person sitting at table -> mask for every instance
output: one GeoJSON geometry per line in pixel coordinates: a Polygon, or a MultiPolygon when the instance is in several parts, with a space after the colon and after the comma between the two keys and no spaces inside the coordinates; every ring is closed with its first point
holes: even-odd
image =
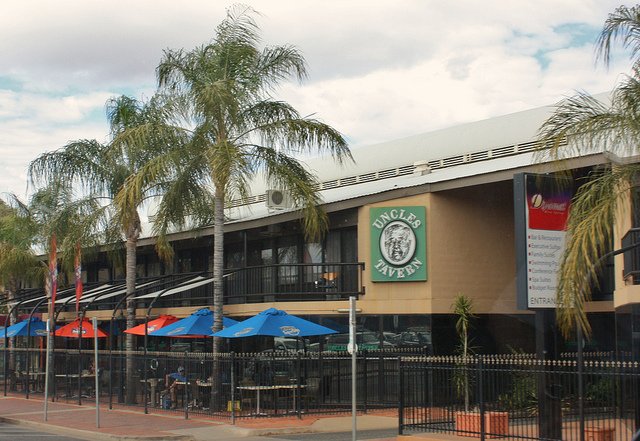
{"type": "Polygon", "coordinates": [[[181,390],[186,382],[186,378],[184,374],[184,367],[179,365],[177,372],[171,373],[166,375],[166,380],[165,384],[168,386],[171,399],[172,403],[172,408],[175,408],[176,398],[176,389],[181,390]],[[175,384],[178,382],[182,382],[183,384],[175,384]]]}

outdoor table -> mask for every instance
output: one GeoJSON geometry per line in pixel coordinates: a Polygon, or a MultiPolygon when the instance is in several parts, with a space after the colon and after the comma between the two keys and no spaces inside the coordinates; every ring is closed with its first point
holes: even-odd
{"type": "Polygon", "coordinates": [[[147,382],[149,384],[150,390],[150,396],[151,406],[155,408],[156,407],[157,407],[158,398],[157,387],[161,379],[155,378],[150,378],[146,380],[141,378],[140,382],[143,383],[147,382]]]}
{"type": "Polygon", "coordinates": [[[292,390],[293,396],[293,401],[294,413],[296,408],[296,391],[298,387],[303,388],[307,385],[287,384],[282,385],[262,385],[240,386],[237,387],[238,390],[256,391],[256,415],[267,415],[260,412],[260,392],[272,390],[276,391],[281,390],[292,390]]]}
{"type": "MultiPolygon", "coordinates": [[[[69,380],[71,379],[75,379],[77,383],[77,380],[79,376],[80,375],[76,373],[74,374],[55,374],[56,378],[65,378],[65,397],[69,397],[69,380]]],[[[95,378],[95,373],[84,373],[80,376],[82,380],[84,380],[90,378],[95,378]]],[[[81,395],[82,390],[78,390],[78,394],[81,395]]]]}
{"type": "Polygon", "coordinates": [[[20,371],[19,373],[21,378],[28,378],[26,387],[29,388],[33,382],[34,387],[33,391],[39,390],[39,391],[43,390],[43,387],[39,387],[42,385],[42,381],[47,373],[40,371],[33,371],[28,373],[25,371],[20,371]]]}

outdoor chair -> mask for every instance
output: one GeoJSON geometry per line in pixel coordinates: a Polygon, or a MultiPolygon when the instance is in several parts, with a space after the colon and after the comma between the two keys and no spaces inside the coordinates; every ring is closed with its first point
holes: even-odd
{"type": "MultiPolygon", "coordinates": [[[[240,390],[241,405],[244,410],[246,404],[250,408],[256,406],[256,392],[254,391],[240,390]]],[[[255,381],[251,380],[242,380],[239,382],[239,386],[255,386],[255,381]]]]}
{"type": "MultiPolygon", "coordinates": [[[[289,403],[292,403],[292,391],[289,389],[276,389],[273,390],[270,398],[273,402],[275,408],[282,410],[286,410],[291,408],[289,403]]],[[[291,384],[289,376],[283,375],[276,375],[273,380],[273,384],[276,386],[287,385],[291,384]]]]}
{"type": "Polygon", "coordinates": [[[338,282],[339,274],[334,272],[326,272],[328,273],[323,273],[321,278],[315,281],[315,288],[323,291],[327,293],[325,296],[327,300],[332,300],[339,299],[339,295],[335,293],[338,291],[338,282]]]}
{"type": "Polygon", "coordinates": [[[318,403],[318,398],[320,387],[320,378],[313,377],[307,379],[306,383],[306,387],[302,388],[301,404],[304,404],[306,411],[308,412],[310,407],[310,403],[314,402],[317,407],[318,403]]]}
{"type": "Polygon", "coordinates": [[[196,379],[188,379],[188,387],[187,391],[188,393],[189,407],[196,407],[200,402],[201,404],[200,389],[196,379]]]}
{"type": "Polygon", "coordinates": [[[23,388],[23,380],[21,376],[20,377],[20,373],[13,370],[9,370],[9,377],[8,375],[9,382],[9,386],[11,391],[15,391],[22,390],[23,388]]]}
{"type": "Polygon", "coordinates": [[[105,391],[109,388],[111,380],[111,371],[107,370],[105,370],[100,373],[99,378],[99,384],[102,390],[105,391]]]}
{"type": "Polygon", "coordinates": [[[314,282],[316,289],[323,289],[327,291],[331,291],[337,288],[338,273],[332,272],[328,272],[322,274],[321,278],[320,278],[314,282]]]}

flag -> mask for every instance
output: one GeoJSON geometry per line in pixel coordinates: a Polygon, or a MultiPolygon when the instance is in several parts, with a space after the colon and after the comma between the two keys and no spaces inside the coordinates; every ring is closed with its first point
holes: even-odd
{"type": "Polygon", "coordinates": [[[52,311],[55,311],[55,304],[57,288],[57,259],[56,242],[56,238],[55,233],[52,238],[51,246],[50,265],[51,294],[52,311]]]}
{"type": "Polygon", "coordinates": [[[81,275],[82,277],[81,258],[81,246],[79,241],[77,244],[74,262],[75,281],[76,293],[76,312],[79,312],[79,303],[83,293],[83,289],[81,275]]]}

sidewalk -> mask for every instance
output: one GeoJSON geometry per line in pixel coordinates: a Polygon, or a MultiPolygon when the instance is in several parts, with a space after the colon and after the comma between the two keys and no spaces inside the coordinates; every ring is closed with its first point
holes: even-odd
{"type": "MultiPolygon", "coordinates": [[[[264,418],[237,421],[235,425],[225,422],[201,419],[184,419],[184,417],[169,415],[145,414],[140,410],[110,410],[106,408],[100,408],[98,429],[95,407],[49,402],[47,408],[47,421],[44,421],[44,400],[35,398],[7,397],[0,397],[0,422],[25,425],[41,431],[67,435],[81,439],[94,440],[131,440],[220,441],[238,439],[267,441],[269,435],[294,433],[335,432],[352,431],[352,416],[307,416],[300,419],[293,417],[264,418]]],[[[357,416],[357,430],[385,429],[397,427],[398,423],[397,416],[391,415],[370,414],[357,416]]]]}

